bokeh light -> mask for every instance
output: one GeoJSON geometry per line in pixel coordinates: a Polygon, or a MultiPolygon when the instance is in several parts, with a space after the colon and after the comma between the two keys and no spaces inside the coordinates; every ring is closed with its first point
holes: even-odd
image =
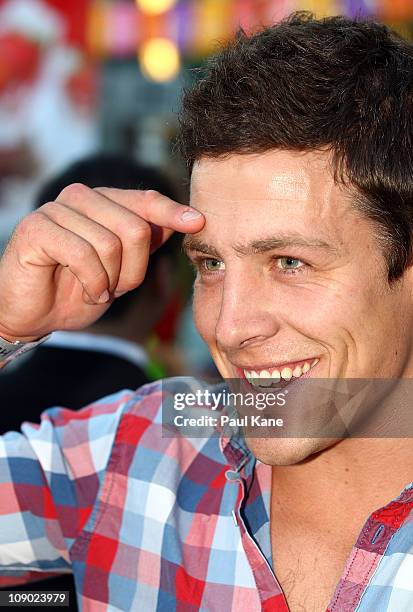
{"type": "Polygon", "coordinates": [[[176,0],[136,0],[138,7],[144,12],[148,14],[157,15],[155,14],[160,14],[169,10],[176,4],[176,0]]]}
{"type": "Polygon", "coordinates": [[[172,41],[166,38],[152,38],[143,45],[140,51],[140,59],[142,72],[150,79],[157,82],[163,82],[171,80],[176,77],[180,69],[180,55],[176,44],[172,41]]]}

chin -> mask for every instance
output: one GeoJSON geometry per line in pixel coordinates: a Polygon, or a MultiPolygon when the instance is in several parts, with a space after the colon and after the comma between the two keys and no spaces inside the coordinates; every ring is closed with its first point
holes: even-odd
{"type": "Polygon", "coordinates": [[[256,458],[263,463],[272,466],[282,466],[295,465],[310,459],[315,455],[334,445],[338,440],[321,438],[251,438],[245,437],[247,446],[256,458]]]}

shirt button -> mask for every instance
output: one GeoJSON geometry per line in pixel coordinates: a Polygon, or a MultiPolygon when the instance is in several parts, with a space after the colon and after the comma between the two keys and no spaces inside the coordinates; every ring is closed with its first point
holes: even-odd
{"type": "Polygon", "coordinates": [[[225,478],[229,481],[233,481],[238,479],[238,473],[231,470],[227,470],[225,473],[225,478]]]}

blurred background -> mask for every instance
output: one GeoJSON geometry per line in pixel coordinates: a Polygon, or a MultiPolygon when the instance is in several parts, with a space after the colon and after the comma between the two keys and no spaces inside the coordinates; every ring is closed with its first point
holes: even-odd
{"type": "MultiPolygon", "coordinates": [[[[173,146],[177,128],[177,114],[181,90],[196,78],[192,68],[197,67],[241,26],[247,31],[279,20],[294,10],[310,10],[321,16],[336,14],[374,16],[390,25],[406,37],[413,38],[413,0],[0,0],[0,249],[19,219],[33,208],[42,186],[72,164],[96,152],[124,156],[147,167],[159,169],[173,184],[181,202],[187,200],[187,182],[185,171],[173,146]]],[[[177,324],[176,333],[185,347],[185,366],[187,373],[193,372],[188,366],[207,360],[204,348],[196,339],[190,317],[187,313],[177,324]]]]}
{"type": "Polygon", "coordinates": [[[374,15],[408,37],[413,37],[413,0],[0,0],[0,241],[4,241],[20,217],[32,208],[33,199],[41,185],[72,162],[95,151],[125,154],[146,165],[161,167],[179,183],[182,199],[186,198],[184,172],[177,157],[173,153],[173,140],[177,129],[176,119],[181,89],[194,78],[191,68],[196,67],[240,26],[248,31],[280,19],[294,10],[312,10],[317,14],[374,15]]]}

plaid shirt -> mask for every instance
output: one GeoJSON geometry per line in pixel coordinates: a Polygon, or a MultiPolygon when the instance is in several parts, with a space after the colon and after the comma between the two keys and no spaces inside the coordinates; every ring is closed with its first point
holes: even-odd
{"type": "MultiPolygon", "coordinates": [[[[121,391],[78,412],[57,408],[47,410],[42,416],[41,425],[23,424],[21,433],[11,432],[0,438],[0,560],[3,583],[12,582],[14,576],[23,575],[26,580],[36,572],[73,572],[81,610],[193,612],[198,611],[267,611],[288,612],[287,604],[272,570],[269,523],[271,469],[253,458],[241,439],[163,437],[161,418],[162,392],[158,382],[135,391],[121,391]]],[[[409,485],[397,499],[372,515],[367,521],[352,551],[328,608],[329,612],[372,611],[413,611],[413,485],[409,485]]]]}

